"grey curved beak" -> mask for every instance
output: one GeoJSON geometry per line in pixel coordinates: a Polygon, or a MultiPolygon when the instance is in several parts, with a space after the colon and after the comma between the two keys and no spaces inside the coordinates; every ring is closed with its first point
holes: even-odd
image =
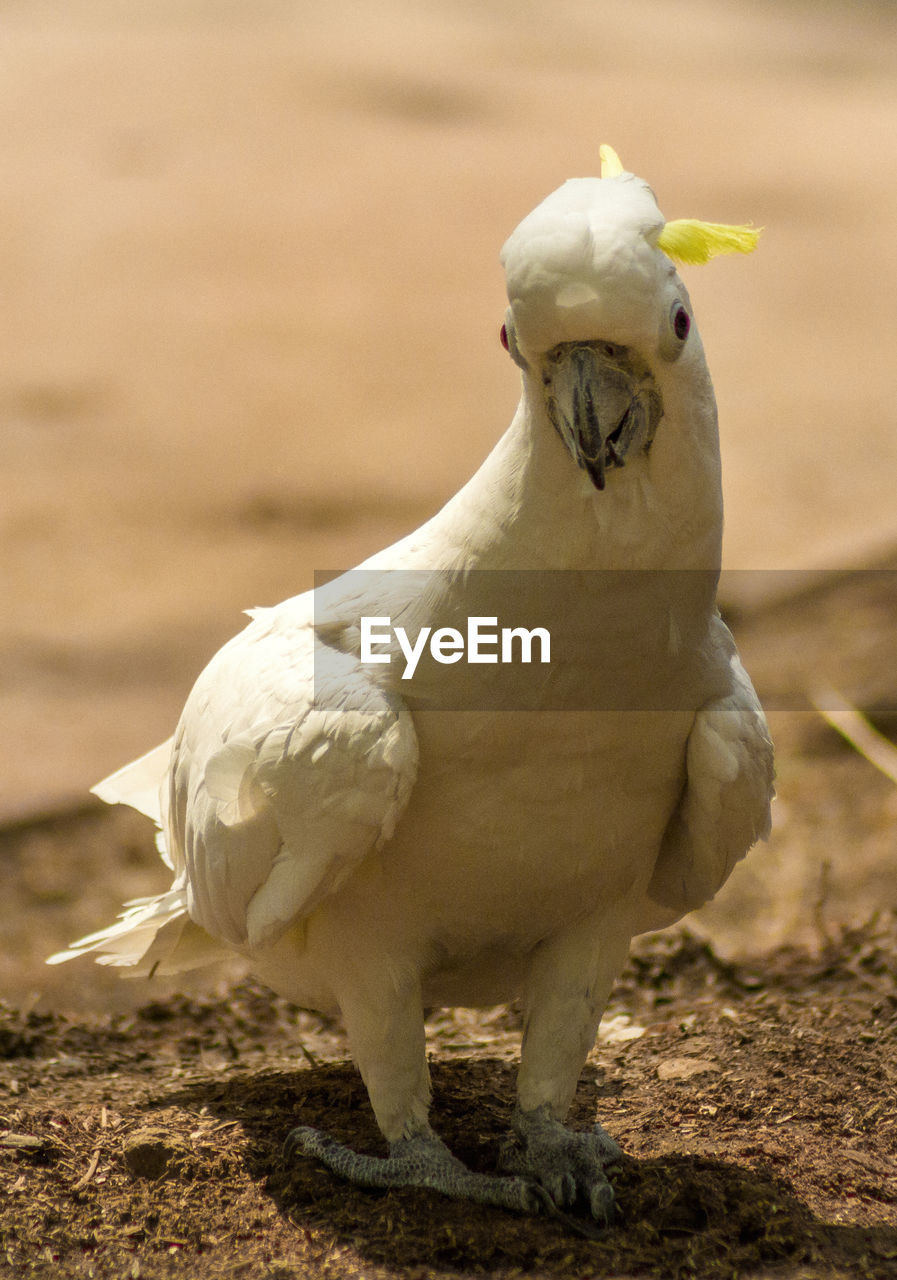
{"type": "Polygon", "coordinates": [[[647,366],[627,348],[605,342],[561,344],[546,356],[543,373],[548,416],[580,468],[586,470],[597,490],[604,490],[607,469],[625,466],[627,458],[649,449],[663,412],[661,395],[647,366]]]}

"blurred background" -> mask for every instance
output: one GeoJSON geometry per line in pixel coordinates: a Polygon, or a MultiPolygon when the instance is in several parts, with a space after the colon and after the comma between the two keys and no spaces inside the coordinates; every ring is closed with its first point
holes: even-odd
{"type": "MultiPolygon", "coordinates": [[[[375,0],[314,5],[298,0],[8,1],[0,13],[0,561],[4,606],[0,615],[0,820],[10,947],[0,969],[8,994],[38,998],[48,979],[25,962],[102,923],[122,897],[163,887],[141,820],[82,811],[89,785],[169,734],[199,667],[242,623],[241,611],[307,589],[316,569],[345,568],[430,515],[471,474],[509,421],[517,400],[518,374],[497,342],[505,301],[497,252],[521,216],[567,177],[596,173],[602,140],[652,184],[665,215],[764,225],[759,253],[685,270],[719,397],[726,497],[726,565],[734,569],[825,571],[887,563],[897,547],[895,363],[897,332],[897,6],[884,0],[776,4],[754,0],[627,1],[375,0]]],[[[806,740],[783,728],[778,835],[745,890],[773,941],[794,935],[795,919],[816,930],[832,884],[857,882],[856,849],[841,864],[829,845],[856,837],[857,787],[870,787],[869,877],[854,910],[895,904],[892,789],[861,760],[822,759],[845,769],[842,841],[830,782],[809,781],[806,740]],[[770,886],[784,863],[798,870],[787,912],[770,925],[770,886]]],[[[788,625],[755,598],[741,620],[756,663],[780,671],[788,625]]],[[[85,975],[65,972],[65,997],[76,1000],[85,975]]],[[[894,690],[885,649],[872,674],[894,690]]],[[[875,618],[897,618],[897,601],[884,601],[875,618]]]]}

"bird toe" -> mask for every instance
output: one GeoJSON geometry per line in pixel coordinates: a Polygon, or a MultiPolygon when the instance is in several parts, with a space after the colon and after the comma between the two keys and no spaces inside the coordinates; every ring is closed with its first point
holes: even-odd
{"type": "Polygon", "coordinates": [[[502,1165],[507,1170],[542,1187],[557,1210],[573,1208],[579,1200],[587,1206],[593,1219],[603,1226],[613,1221],[614,1193],[605,1173],[605,1166],[620,1157],[622,1149],[598,1126],[588,1133],[571,1132],[550,1116],[544,1107],[528,1113],[516,1110],[514,1120],[514,1133],[502,1149],[502,1165]]]}
{"type": "Polygon", "coordinates": [[[591,1188],[589,1198],[591,1215],[594,1220],[600,1224],[609,1225],[613,1222],[615,1211],[615,1200],[613,1190],[608,1181],[602,1176],[600,1180],[596,1181],[591,1188]]]}
{"type": "Polygon", "coordinates": [[[433,1190],[450,1197],[533,1215],[547,1208],[545,1192],[520,1176],[496,1176],[478,1173],[467,1169],[431,1130],[391,1143],[389,1156],[384,1158],[358,1153],[335,1140],[323,1131],[300,1125],[289,1133],[284,1146],[284,1156],[290,1160],[298,1154],[318,1159],[334,1174],[356,1185],[371,1188],[419,1187],[433,1190]]]}

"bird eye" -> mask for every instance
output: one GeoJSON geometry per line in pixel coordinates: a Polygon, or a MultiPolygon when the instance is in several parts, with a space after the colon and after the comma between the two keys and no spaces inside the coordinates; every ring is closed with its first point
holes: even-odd
{"type": "Polygon", "coordinates": [[[513,361],[523,370],[528,370],[528,364],[518,349],[513,318],[510,307],[507,312],[507,319],[502,325],[500,331],[500,340],[503,347],[510,355],[513,361]]]}
{"type": "Polygon", "coordinates": [[[673,331],[678,339],[684,342],[689,333],[691,325],[691,320],[689,315],[685,308],[682,304],[677,302],[673,307],[671,315],[671,320],[673,331]]]}

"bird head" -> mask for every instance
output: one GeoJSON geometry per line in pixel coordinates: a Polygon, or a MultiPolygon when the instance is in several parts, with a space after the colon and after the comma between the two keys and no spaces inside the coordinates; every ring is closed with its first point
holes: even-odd
{"type": "Polygon", "coordinates": [[[502,329],[502,343],[540,390],[548,417],[578,465],[587,472],[597,490],[605,487],[607,471],[648,450],[663,415],[662,371],[681,359],[697,342],[688,295],[673,262],[703,262],[720,253],[751,252],[760,233],[754,228],[684,220],[666,222],[648,183],[625,170],[613,149],[601,146],[601,178],[571,179],[551,194],[517,226],[501,253],[510,305],[502,329]]]}

